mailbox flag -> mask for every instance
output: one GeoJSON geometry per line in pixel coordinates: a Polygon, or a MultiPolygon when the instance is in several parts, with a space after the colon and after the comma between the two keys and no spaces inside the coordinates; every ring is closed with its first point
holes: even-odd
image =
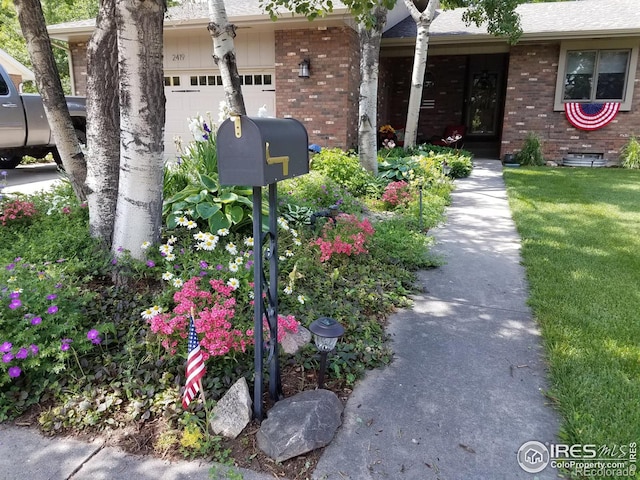
{"type": "Polygon", "coordinates": [[[196,396],[198,392],[202,390],[201,381],[206,372],[203,357],[195,329],[193,317],[190,317],[188,340],[188,353],[186,371],[187,378],[182,400],[183,407],[187,409],[189,404],[196,396]]]}

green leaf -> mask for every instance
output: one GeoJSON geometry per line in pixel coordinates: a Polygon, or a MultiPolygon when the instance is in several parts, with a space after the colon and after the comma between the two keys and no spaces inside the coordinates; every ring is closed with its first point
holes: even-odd
{"type": "Polygon", "coordinates": [[[203,201],[209,193],[205,190],[202,191],[197,194],[193,195],[192,195],[186,198],[185,201],[189,203],[199,203],[203,201]]]}
{"type": "Polygon", "coordinates": [[[253,199],[242,196],[238,196],[237,201],[239,203],[241,203],[250,207],[254,206],[252,200],[253,199]]]}
{"type": "Polygon", "coordinates": [[[225,212],[228,219],[230,220],[231,224],[236,224],[243,220],[244,214],[244,210],[240,205],[236,205],[229,208],[225,208],[225,212]]]}
{"type": "Polygon", "coordinates": [[[172,204],[184,200],[191,195],[198,192],[200,190],[192,186],[189,186],[165,200],[165,204],[172,204]]]}
{"type": "Polygon", "coordinates": [[[229,203],[234,202],[238,200],[238,195],[232,192],[225,192],[220,196],[219,201],[223,203],[229,203]]]}
{"type": "Polygon", "coordinates": [[[220,205],[209,203],[211,202],[201,202],[196,207],[196,211],[202,219],[209,219],[221,209],[220,205]]]}
{"type": "Polygon", "coordinates": [[[214,179],[207,175],[203,174],[199,174],[201,184],[211,193],[215,193],[217,192],[219,187],[217,183],[214,179]]]}
{"type": "Polygon", "coordinates": [[[231,224],[227,217],[221,212],[223,211],[218,211],[208,220],[209,226],[211,232],[215,232],[222,228],[230,228],[231,224]]]}
{"type": "Polygon", "coordinates": [[[177,226],[177,219],[176,215],[172,214],[170,214],[167,218],[166,225],[167,223],[167,229],[172,230],[176,228],[177,226]]]}

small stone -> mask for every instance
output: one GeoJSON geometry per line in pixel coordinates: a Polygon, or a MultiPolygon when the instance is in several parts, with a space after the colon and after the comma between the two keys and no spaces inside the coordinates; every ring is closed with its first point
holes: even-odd
{"type": "Polygon", "coordinates": [[[227,392],[217,403],[213,410],[213,417],[210,423],[214,432],[229,438],[236,438],[251,420],[252,416],[252,400],[245,377],[241,377],[227,392]]]}
{"type": "Polygon", "coordinates": [[[317,390],[306,391],[280,401],[268,412],[268,418],[264,420],[256,436],[258,447],[278,463],[324,446],[328,444],[333,438],[337,429],[341,424],[342,404],[336,395],[330,391],[321,389],[317,390]]]}
{"type": "Polygon", "coordinates": [[[551,161],[547,161],[546,164],[546,166],[553,167],[557,167],[559,166],[557,162],[551,161]]]}
{"type": "Polygon", "coordinates": [[[293,332],[285,328],[283,339],[280,342],[282,349],[285,353],[293,355],[311,341],[311,333],[308,329],[299,324],[297,332],[293,332]]]}

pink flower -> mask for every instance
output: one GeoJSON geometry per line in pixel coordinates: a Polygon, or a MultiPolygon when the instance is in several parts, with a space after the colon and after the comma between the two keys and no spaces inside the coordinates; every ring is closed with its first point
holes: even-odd
{"type": "Polygon", "coordinates": [[[8,370],[9,377],[12,378],[16,378],[20,376],[21,372],[21,371],[20,367],[14,366],[15,367],[10,367],[8,370]]]}

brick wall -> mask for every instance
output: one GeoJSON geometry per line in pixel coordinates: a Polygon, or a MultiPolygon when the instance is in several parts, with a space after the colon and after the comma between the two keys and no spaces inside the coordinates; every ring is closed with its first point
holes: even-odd
{"type": "Polygon", "coordinates": [[[22,82],[22,76],[17,74],[9,74],[9,76],[16,89],[19,89],[19,87],[22,82]]]}
{"type": "Polygon", "coordinates": [[[544,156],[550,160],[560,160],[569,153],[602,153],[609,161],[617,161],[621,147],[625,144],[631,134],[640,135],[640,67],[636,76],[635,95],[631,112],[620,112],[611,123],[601,129],[593,131],[583,131],[575,128],[567,121],[564,112],[553,110],[556,81],[558,67],[559,45],[520,45],[512,48],[510,55],[508,84],[507,85],[501,154],[519,152],[529,131],[539,135],[542,141],[544,156]]]}
{"type": "Polygon", "coordinates": [[[86,95],[87,75],[87,44],[83,41],[78,43],[70,43],[69,46],[71,54],[75,84],[75,94],[83,96],[86,95]]]}
{"type": "MultiPolygon", "coordinates": [[[[434,82],[432,86],[424,86],[422,100],[433,100],[433,108],[421,108],[418,129],[418,140],[428,140],[435,135],[441,136],[446,125],[462,123],[464,91],[467,57],[460,55],[455,56],[428,56],[427,72],[431,72],[430,77],[434,82]]],[[[380,60],[385,72],[384,82],[380,83],[379,95],[382,99],[382,107],[379,111],[379,125],[389,123],[395,127],[404,128],[407,113],[413,63],[413,57],[393,57],[380,60]]]]}
{"type": "Polygon", "coordinates": [[[348,27],[331,27],[326,29],[282,30],[275,32],[276,61],[275,65],[276,85],[276,109],[278,117],[292,117],[301,121],[307,127],[310,143],[316,143],[324,147],[334,147],[349,148],[357,145],[357,133],[359,82],[359,49],[357,33],[348,27]],[[310,60],[310,78],[298,78],[298,65],[305,57],[310,60]]]}

